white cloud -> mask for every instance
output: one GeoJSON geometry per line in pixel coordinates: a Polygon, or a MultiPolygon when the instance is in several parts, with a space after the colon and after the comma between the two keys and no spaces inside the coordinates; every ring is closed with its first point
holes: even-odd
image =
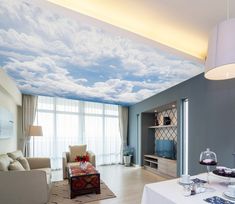
{"type": "Polygon", "coordinates": [[[110,79],[106,81],[102,82],[97,82],[90,86],[81,85],[88,81],[83,78],[79,79],[75,79],[69,75],[67,71],[62,68],[57,66],[56,63],[47,58],[38,57],[32,61],[28,61],[22,62],[15,60],[8,64],[3,67],[6,71],[13,71],[21,78],[16,82],[19,84],[20,88],[27,92],[31,92],[35,94],[50,93],[53,95],[57,95],[76,96],[79,98],[83,97],[92,98],[99,98],[105,100],[114,102],[116,101],[126,103],[126,102],[135,103],[141,100],[154,94],[157,88],[159,90],[159,84],[149,83],[145,82],[131,81],[116,79],[110,79]],[[133,92],[133,86],[140,87],[140,90],[136,92],[133,92]]]}
{"type": "Polygon", "coordinates": [[[19,33],[15,30],[14,29],[4,30],[0,29],[0,46],[5,48],[9,48],[14,50],[31,51],[35,51],[35,49],[37,53],[42,50],[46,48],[43,47],[45,47],[43,42],[39,37],[35,36],[31,36],[24,33],[19,33]]]}
{"type": "Polygon", "coordinates": [[[9,73],[13,73],[21,89],[27,91],[35,93],[50,93],[53,95],[75,95],[79,97],[98,98],[102,100],[129,102],[133,103],[141,100],[193,76],[202,72],[202,66],[186,60],[175,59],[158,51],[156,48],[145,45],[120,36],[115,36],[102,29],[90,24],[86,22],[80,22],[79,17],[75,19],[67,17],[61,13],[57,13],[46,8],[40,8],[37,3],[27,0],[2,0],[0,3],[0,54],[9,60],[3,66],[9,73]],[[83,76],[73,77],[71,68],[78,70],[87,71],[87,74],[93,73],[97,79],[91,82],[83,76]],[[104,74],[97,69],[101,67],[111,70],[108,79],[104,74]],[[112,60],[109,65],[100,63],[104,59],[113,59],[121,64],[117,66],[112,60]],[[93,85],[86,86],[88,82],[93,85]],[[155,82],[153,76],[157,76],[155,82]],[[146,79],[152,77],[150,81],[146,79]]]}

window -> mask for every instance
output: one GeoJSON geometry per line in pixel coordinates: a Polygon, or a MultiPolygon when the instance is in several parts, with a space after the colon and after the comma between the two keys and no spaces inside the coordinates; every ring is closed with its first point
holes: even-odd
{"type": "Polygon", "coordinates": [[[96,165],[116,163],[120,162],[120,157],[121,141],[119,128],[118,107],[117,105],[102,104],[102,103],[87,102],[65,99],[40,96],[38,98],[38,108],[35,123],[41,125],[43,129],[43,137],[32,137],[31,142],[31,155],[38,156],[46,156],[51,158],[53,169],[57,169],[62,167],[62,152],[68,151],[68,145],[87,144],[87,150],[93,151],[96,155],[96,165]]]}

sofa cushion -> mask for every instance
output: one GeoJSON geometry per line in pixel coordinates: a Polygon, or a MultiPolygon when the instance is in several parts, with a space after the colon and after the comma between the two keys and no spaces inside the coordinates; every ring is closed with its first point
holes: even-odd
{"type": "Polygon", "coordinates": [[[15,151],[10,153],[7,153],[7,155],[13,159],[14,160],[15,160],[20,157],[24,157],[22,151],[18,150],[15,151]]]}
{"type": "Polygon", "coordinates": [[[9,155],[3,154],[1,155],[0,156],[0,171],[8,171],[9,164],[12,162],[14,162],[12,161],[14,160],[9,157],[7,156],[9,155]]]}
{"type": "Polygon", "coordinates": [[[24,167],[23,167],[19,161],[15,160],[14,161],[10,163],[8,168],[9,170],[18,171],[25,171],[24,167]]]}
{"type": "Polygon", "coordinates": [[[69,146],[69,154],[70,162],[75,162],[75,160],[77,156],[81,156],[86,154],[86,151],[87,145],[77,145],[75,146],[69,146]]]}
{"type": "Polygon", "coordinates": [[[19,157],[18,156],[17,161],[19,161],[22,166],[23,166],[25,170],[30,170],[30,167],[28,161],[25,157],[19,157]]]}
{"type": "Polygon", "coordinates": [[[51,173],[51,169],[49,168],[40,168],[38,169],[34,169],[34,171],[41,170],[39,171],[44,171],[46,173],[47,183],[48,185],[51,184],[51,178],[52,174],[51,173]]]}
{"type": "Polygon", "coordinates": [[[45,171],[47,175],[51,175],[51,169],[49,168],[39,168],[34,170],[38,170],[45,171]]]}

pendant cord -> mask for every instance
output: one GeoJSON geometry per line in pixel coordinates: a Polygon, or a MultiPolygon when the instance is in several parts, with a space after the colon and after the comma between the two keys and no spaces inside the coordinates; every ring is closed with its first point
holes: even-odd
{"type": "Polygon", "coordinates": [[[230,0],[227,0],[227,20],[229,20],[230,16],[230,0]]]}

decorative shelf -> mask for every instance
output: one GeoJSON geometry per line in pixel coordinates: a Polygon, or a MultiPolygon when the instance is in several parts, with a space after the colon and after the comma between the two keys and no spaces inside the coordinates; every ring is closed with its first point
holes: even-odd
{"type": "Polygon", "coordinates": [[[152,129],[165,128],[170,128],[177,127],[177,125],[161,125],[157,126],[153,126],[147,127],[152,129]]]}

